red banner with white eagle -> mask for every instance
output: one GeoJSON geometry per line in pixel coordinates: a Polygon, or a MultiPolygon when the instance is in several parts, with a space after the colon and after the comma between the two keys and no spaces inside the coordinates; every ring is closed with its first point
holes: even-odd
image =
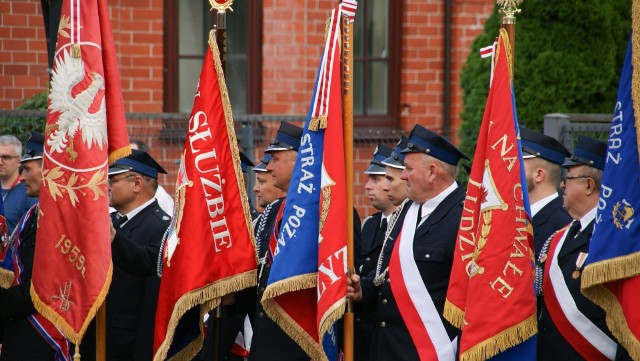
{"type": "Polygon", "coordinates": [[[174,356],[180,359],[191,359],[201,347],[203,339],[202,326],[202,316],[220,304],[222,296],[256,285],[257,258],[247,195],[244,183],[229,99],[222,69],[219,52],[212,31],[209,38],[209,45],[203,65],[185,140],[176,187],[174,217],[162,245],[162,277],[156,315],[154,342],[154,360],[162,360],[174,356]]]}
{"type": "Polygon", "coordinates": [[[110,242],[110,221],[108,207],[107,178],[108,162],[130,154],[119,75],[106,0],[65,0],[63,3],[53,68],[44,141],[43,180],[40,196],[37,237],[32,280],[31,295],[36,309],[56,326],[74,343],[79,343],[88,325],[105,299],[111,280],[112,270],[110,242]]]}

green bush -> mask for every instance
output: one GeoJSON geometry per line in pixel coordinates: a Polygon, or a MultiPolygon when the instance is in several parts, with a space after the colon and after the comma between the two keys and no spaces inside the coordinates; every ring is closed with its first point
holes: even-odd
{"type": "MultiPolygon", "coordinates": [[[[544,115],[550,113],[612,113],[616,95],[619,75],[629,36],[631,16],[631,0],[586,0],[577,2],[570,0],[549,1],[545,0],[526,0],[521,5],[522,12],[517,16],[516,34],[514,87],[519,124],[542,131],[544,115]]],[[[484,32],[476,38],[461,74],[463,105],[461,131],[461,148],[468,156],[475,152],[475,144],[489,89],[490,60],[479,58],[479,49],[490,44],[497,35],[501,17],[496,8],[485,24],[484,32]]]]}
{"type": "MultiPolygon", "coordinates": [[[[45,117],[7,117],[0,120],[1,130],[0,134],[9,134],[14,135],[20,139],[23,144],[27,141],[32,131],[44,132],[45,124],[45,117]]],[[[16,109],[29,110],[47,110],[47,93],[39,93],[28,99],[20,106],[16,109]]]]}

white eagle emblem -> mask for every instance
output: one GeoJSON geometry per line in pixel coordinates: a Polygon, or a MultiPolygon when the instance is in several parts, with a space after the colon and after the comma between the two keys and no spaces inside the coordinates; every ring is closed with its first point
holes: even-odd
{"type": "Polygon", "coordinates": [[[104,97],[102,98],[99,109],[94,113],[90,113],[89,109],[99,91],[104,89],[104,78],[100,74],[93,72],[89,74],[92,81],[90,85],[74,97],[71,90],[85,78],[85,65],[81,58],[73,58],[65,48],[61,57],[57,58],[53,72],[51,84],[51,91],[49,96],[51,113],[61,113],[47,142],[50,147],[50,155],[54,152],[61,153],[65,148],[73,162],[78,155],[73,149],[73,138],[79,129],[82,133],[82,139],[89,149],[95,142],[101,150],[107,141],[106,114],[104,97]]]}

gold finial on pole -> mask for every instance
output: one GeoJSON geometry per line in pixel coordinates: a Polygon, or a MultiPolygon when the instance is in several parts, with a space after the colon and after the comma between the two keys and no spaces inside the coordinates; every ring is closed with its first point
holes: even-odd
{"type": "Polygon", "coordinates": [[[231,11],[233,11],[234,10],[230,7],[233,5],[234,0],[209,0],[209,2],[211,6],[211,10],[215,9],[219,12],[226,12],[227,9],[231,11]]]}
{"type": "Polygon", "coordinates": [[[522,3],[522,0],[497,0],[496,4],[500,6],[499,13],[503,15],[502,22],[502,27],[507,31],[511,48],[511,52],[510,56],[512,69],[514,69],[515,59],[515,30],[516,19],[515,15],[520,13],[521,9],[517,7],[522,3]]]}
{"type": "Polygon", "coordinates": [[[517,6],[521,4],[522,0],[497,0],[497,4],[500,6],[499,13],[503,15],[503,24],[515,24],[516,20],[515,15],[522,11],[517,6]]]}

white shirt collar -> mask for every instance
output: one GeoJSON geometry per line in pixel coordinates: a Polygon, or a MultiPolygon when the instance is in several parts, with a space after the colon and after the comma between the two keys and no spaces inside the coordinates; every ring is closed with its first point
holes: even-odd
{"type": "Polygon", "coordinates": [[[555,192],[550,195],[530,205],[531,211],[531,215],[532,217],[536,215],[541,209],[556,198],[557,198],[559,193],[555,192]]]}
{"type": "Polygon", "coordinates": [[[597,210],[597,207],[594,207],[593,209],[588,212],[579,220],[581,225],[580,231],[581,229],[581,231],[585,229],[595,218],[597,210]]]}
{"type": "Polygon", "coordinates": [[[128,222],[145,208],[155,201],[157,199],[153,198],[152,198],[146,202],[138,207],[134,209],[126,214],[117,213],[118,217],[127,216],[127,220],[123,224],[122,222],[122,226],[128,222]]]}
{"type": "Polygon", "coordinates": [[[439,194],[438,195],[422,204],[422,209],[421,213],[422,217],[420,223],[426,219],[444,199],[454,191],[455,191],[458,186],[455,180],[451,185],[439,194]]]}

